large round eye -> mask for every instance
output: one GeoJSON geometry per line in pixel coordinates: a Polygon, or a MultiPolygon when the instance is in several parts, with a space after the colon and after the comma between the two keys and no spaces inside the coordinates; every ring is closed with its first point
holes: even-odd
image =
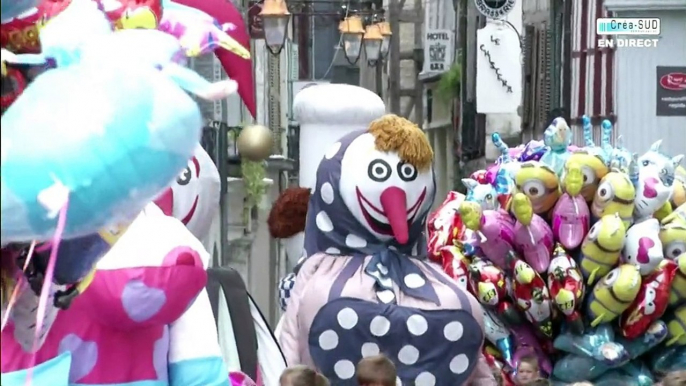
{"type": "Polygon", "coordinates": [[[664,254],[666,258],[675,260],[679,256],[686,251],[686,243],[678,241],[670,243],[666,245],[664,250],[664,254]]]}
{"type": "Polygon", "coordinates": [[[376,159],[369,163],[368,170],[368,175],[371,180],[378,182],[383,182],[389,179],[391,175],[392,170],[389,164],[385,161],[381,159],[376,159]]]}
{"type": "Polygon", "coordinates": [[[654,313],[655,311],[655,303],[654,301],[656,297],[655,290],[652,288],[648,288],[646,291],[645,297],[644,308],[644,315],[650,315],[654,313]]]}
{"type": "Polygon", "coordinates": [[[651,162],[647,160],[643,160],[645,161],[642,161],[642,166],[647,167],[650,163],[651,162]]]}
{"type": "Polygon", "coordinates": [[[184,186],[188,184],[190,182],[192,174],[190,169],[191,168],[187,166],[176,179],[176,183],[179,185],[184,186]]]}
{"type": "Polygon", "coordinates": [[[398,174],[402,180],[408,182],[412,181],[416,179],[418,173],[416,168],[411,164],[403,162],[399,162],[397,166],[397,170],[398,174]]]}
{"type": "Polygon", "coordinates": [[[614,196],[614,190],[610,182],[604,182],[599,186],[597,190],[596,195],[601,201],[610,201],[614,196]]]}
{"type": "Polygon", "coordinates": [[[523,184],[522,189],[523,193],[533,199],[540,198],[546,194],[546,190],[545,186],[542,181],[538,180],[529,180],[523,184]]]}
{"type": "Polygon", "coordinates": [[[594,224],[588,233],[587,237],[590,239],[594,240],[597,239],[598,235],[600,231],[600,223],[596,223],[598,224],[594,224]]]}
{"type": "Polygon", "coordinates": [[[582,167],[583,183],[584,186],[590,185],[595,183],[597,179],[596,176],[595,172],[592,168],[588,167],[582,167]]]}
{"type": "Polygon", "coordinates": [[[608,287],[612,286],[615,283],[619,276],[619,270],[620,269],[616,268],[607,274],[603,281],[608,287]]]}

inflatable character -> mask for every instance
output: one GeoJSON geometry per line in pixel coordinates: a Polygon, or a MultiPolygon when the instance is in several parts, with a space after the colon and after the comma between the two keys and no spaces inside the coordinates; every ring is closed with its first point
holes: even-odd
{"type": "Polygon", "coordinates": [[[670,346],[674,345],[681,346],[686,346],[686,305],[681,305],[665,315],[663,319],[667,325],[668,331],[666,342],[666,346],[670,346]]]}
{"type": "Polygon", "coordinates": [[[674,178],[674,181],[672,197],[670,201],[672,208],[674,209],[685,203],[686,203],[686,168],[680,165],[676,167],[674,178]]]}
{"type": "Polygon", "coordinates": [[[565,317],[567,323],[571,330],[576,333],[583,333],[583,322],[579,309],[584,298],[585,290],[584,281],[580,271],[576,263],[567,253],[560,244],[556,244],[553,258],[548,269],[548,284],[550,295],[555,306],[565,317]]]}
{"type": "Polygon", "coordinates": [[[452,246],[444,246],[439,251],[441,255],[441,262],[443,271],[456,281],[462,289],[468,290],[470,260],[463,252],[460,247],[454,245],[452,246]]]}
{"type": "MultiPolygon", "coordinates": [[[[466,198],[462,193],[451,191],[443,202],[436,211],[430,214],[427,224],[427,234],[429,257],[432,261],[442,262],[443,255],[441,253],[441,249],[447,246],[452,246],[462,241],[467,236],[465,232],[475,233],[465,227],[458,211],[462,203],[466,198]]],[[[470,251],[468,252],[473,252],[473,245],[465,245],[470,251]]]]}
{"type": "Polygon", "coordinates": [[[580,255],[580,265],[581,271],[588,285],[593,285],[599,279],[609,273],[619,260],[622,249],[624,247],[626,231],[623,222],[617,213],[606,215],[602,217],[591,227],[582,244],[580,255]]]}
{"type": "Polygon", "coordinates": [[[508,329],[503,321],[494,313],[484,308],[484,323],[486,339],[494,346],[496,347],[505,363],[507,363],[512,369],[516,368],[516,365],[513,360],[514,343],[511,332],[508,329]]]}
{"type": "Polygon", "coordinates": [[[596,220],[601,218],[606,215],[618,214],[622,220],[625,230],[629,228],[633,221],[634,201],[636,198],[636,191],[633,183],[630,179],[627,174],[614,169],[601,180],[591,206],[591,210],[596,220]]]}
{"type": "Polygon", "coordinates": [[[480,249],[484,256],[499,267],[503,269],[507,267],[505,256],[507,252],[514,249],[515,240],[514,223],[511,217],[503,210],[487,210],[483,211],[478,203],[474,202],[464,201],[459,208],[461,219],[466,227],[476,233],[476,238],[475,242],[480,249]]]}
{"type": "Polygon", "coordinates": [[[663,254],[665,258],[674,260],[679,256],[686,252],[686,224],[681,224],[677,222],[666,224],[661,226],[659,236],[663,249],[663,254]]]}
{"type": "Polygon", "coordinates": [[[520,259],[514,252],[510,252],[507,258],[512,275],[512,293],[518,307],[525,315],[528,321],[534,325],[545,337],[552,338],[553,333],[552,328],[552,320],[553,314],[550,296],[547,286],[542,278],[531,266],[520,259]]]}
{"type": "Polygon", "coordinates": [[[629,228],[626,235],[625,244],[621,256],[621,262],[638,266],[640,274],[645,276],[653,272],[663,259],[663,245],[659,237],[660,229],[660,225],[658,220],[653,218],[647,218],[636,223],[629,228]]]}
{"type": "Polygon", "coordinates": [[[572,132],[564,118],[556,117],[546,129],[544,133],[544,142],[548,149],[539,161],[549,166],[557,175],[561,175],[566,161],[569,156],[568,146],[572,143],[572,132]]]}
{"type": "Polygon", "coordinates": [[[518,191],[526,195],[531,201],[534,213],[544,216],[552,209],[560,196],[558,176],[554,170],[544,164],[537,161],[530,161],[522,163],[515,177],[516,186],[518,191]]]}
{"type": "Polygon", "coordinates": [[[155,201],[165,214],[179,219],[191,233],[202,240],[208,235],[215,214],[218,209],[220,194],[220,178],[219,173],[211,158],[199,144],[193,156],[186,167],[167,190],[159,197],[155,201]]]}
{"type": "MultiPolygon", "coordinates": [[[[161,385],[228,385],[228,372],[222,359],[212,318],[210,305],[204,286],[207,277],[205,269],[209,256],[202,245],[178,220],[168,217],[154,204],[149,204],[129,227],[116,244],[97,264],[97,270],[88,290],[75,299],[68,310],[59,313],[43,346],[35,354],[34,374],[49,374],[55,379],[68,379],[68,384],[91,385],[132,385],[147,381],[161,385]]],[[[24,385],[28,367],[33,363],[32,354],[26,353],[12,337],[14,326],[10,323],[2,333],[2,385],[24,385]]],[[[34,385],[55,385],[54,380],[39,384],[35,376],[34,385]]]]}
{"type": "Polygon", "coordinates": [[[416,125],[395,115],[387,115],[370,123],[368,130],[346,134],[328,150],[317,169],[316,186],[310,200],[305,236],[305,250],[309,253],[297,275],[283,321],[280,342],[289,365],[302,364],[314,366],[336,385],[356,385],[355,364],[363,357],[378,354],[382,348],[396,364],[399,381],[433,386],[438,382],[450,384],[490,384],[495,381],[482,355],[483,335],[483,312],[478,301],[462,289],[435,264],[427,261],[413,252],[421,244],[422,231],[435,194],[435,183],[432,167],[433,152],[423,132],[416,125]]]}
{"type": "MultiPolygon", "coordinates": [[[[261,380],[267,384],[275,384],[286,366],[282,353],[263,315],[248,293],[245,283],[238,272],[229,267],[215,267],[207,269],[208,279],[206,289],[212,307],[204,312],[208,315],[213,314],[217,329],[221,351],[229,372],[246,375],[249,379],[261,380]]],[[[155,203],[168,215],[179,219],[193,235],[207,245],[213,220],[219,207],[221,190],[219,173],[213,161],[201,146],[197,146],[193,157],[172,185],[155,203]]]]}
{"type": "Polygon", "coordinates": [[[641,287],[635,300],[622,315],[619,322],[620,330],[623,336],[630,339],[634,339],[643,335],[651,324],[659,319],[667,308],[669,299],[669,292],[678,268],[675,262],[668,260],[663,260],[662,264],[654,271],[642,279],[641,287]]]}
{"type": "Polygon", "coordinates": [[[579,163],[568,161],[565,165],[565,170],[562,180],[563,193],[558,200],[552,212],[552,231],[555,239],[561,243],[566,249],[570,250],[575,249],[580,246],[590,227],[590,210],[586,201],[581,194],[586,177],[579,163]]]}
{"type": "Polygon", "coordinates": [[[366,129],[372,121],[384,115],[386,110],[384,103],[378,95],[364,88],[345,84],[327,84],[303,88],[293,99],[293,109],[294,119],[300,124],[299,139],[298,185],[300,189],[307,189],[307,195],[303,190],[298,193],[284,191],[272,208],[275,214],[280,213],[284,215],[283,221],[270,221],[270,231],[277,231],[276,227],[281,226],[281,230],[272,235],[285,240],[289,261],[294,270],[279,281],[279,299],[281,307],[285,309],[295,282],[295,274],[299,269],[298,264],[302,257],[307,255],[304,248],[304,240],[305,218],[310,194],[316,186],[316,174],[319,163],[324,157],[328,149],[343,136],[349,133],[366,129]]]}
{"type": "Polygon", "coordinates": [[[482,184],[470,178],[461,179],[463,184],[467,189],[466,201],[473,201],[479,203],[483,210],[496,210],[500,208],[500,204],[498,201],[498,193],[492,185],[488,184],[482,184]]]}
{"type": "Polygon", "coordinates": [[[647,152],[638,158],[639,174],[639,179],[636,188],[636,203],[634,211],[634,217],[638,220],[651,216],[656,211],[664,204],[669,201],[672,195],[676,170],[684,156],[678,155],[670,158],[662,153],[660,150],[662,140],[654,143],[647,152]]]}
{"type": "Polygon", "coordinates": [[[506,276],[504,271],[490,262],[477,257],[475,257],[473,261],[469,266],[469,274],[468,287],[471,292],[484,307],[495,312],[495,314],[512,324],[517,324],[521,322],[519,315],[511,302],[508,298],[508,285],[506,276]]]}
{"type": "Polygon", "coordinates": [[[516,246],[522,253],[527,263],[538,273],[545,273],[549,266],[551,254],[554,244],[553,233],[547,222],[538,215],[534,213],[529,197],[522,193],[516,193],[512,200],[512,210],[517,220],[515,227],[515,240],[516,246]]]}
{"type": "Polygon", "coordinates": [[[602,323],[606,323],[611,322],[627,309],[636,298],[640,289],[641,283],[641,277],[637,267],[629,264],[623,264],[611,271],[597,283],[588,299],[588,304],[586,308],[586,316],[591,322],[591,326],[595,327],[602,323]]]}

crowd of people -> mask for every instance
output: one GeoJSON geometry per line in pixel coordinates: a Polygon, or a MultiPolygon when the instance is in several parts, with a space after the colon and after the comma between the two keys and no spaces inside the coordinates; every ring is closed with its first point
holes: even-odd
{"type": "MultiPolygon", "coordinates": [[[[356,366],[355,377],[359,386],[396,386],[398,381],[395,365],[387,356],[380,354],[362,359],[356,366]]],[[[280,380],[280,386],[329,386],[330,383],[325,376],[312,367],[298,365],[287,368],[282,374],[280,380]]],[[[534,356],[522,358],[518,367],[515,382],[517,386],[549,386],[553,383],[542,376],[538,361],[534,356]]],[[[682,371],[676,371],[666,374],[656,386],[686,386],[686,370],[682,371]]],[[[503,386],[504,382],[499,372],[493,372],[497,386],[503,386]]],[[[568,386],[595,386],[591,381],[572,383],[568,386]]]]}

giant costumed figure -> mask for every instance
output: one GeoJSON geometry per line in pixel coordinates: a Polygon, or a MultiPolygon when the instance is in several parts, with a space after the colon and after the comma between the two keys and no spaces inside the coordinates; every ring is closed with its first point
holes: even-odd
{"type": "Polygon", "coordinates": [[[483,311],[477,300],[445,274],[438,265],[426,261],[415,251],[424,249],[422,231],[435,194],[435,183],[432,164],[433,152],[423,132],[411,122],[392,114],[373,121],[367,129],[345,135],[328,149],[318,166],[315,186],[309,204],[305,234],[306,259],[299,270],[283,321],[280,342],[289,365],[300,364],[313,365],[336,385],[355,385],[355,365],[362,357],[383,352],[397,365],[399,381],[420,384],[491,385],[495,381],[481,353],[483,342],[483,311]]]}

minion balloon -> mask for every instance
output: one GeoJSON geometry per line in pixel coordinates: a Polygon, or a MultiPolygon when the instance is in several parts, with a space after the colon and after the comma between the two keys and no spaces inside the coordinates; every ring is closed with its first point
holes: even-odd
{"type": "Polygon", "coordinates": [[[524,193],[531,201],[534,213],[544,215],[553,208],[560,195],[559,180],[557,175],[554,170],[542,163],[537,161],[527,161],[522,164],[515,177],[516,186],[518,191],[524,193]]]}
{"type": "Polygon", "coordinates": [[[619,260],[620,254],[624,246],[625,240],[626,230],[618,214],[609,214],[602,217],[599,221],[595,223],[586,236],[581,248],[580,261],[580,269],[588,285],[592,285],[600,278],[609,273],[619,260]]]}
{"type": "Polygon", "coordinates": [[[636,191],[633,184],[628,175],[617,170],[613,170],[602,179],[599,185],[593,200],[591,209],[593,214],[596,218],[601,218],[606,215],[615,213],[619,215],[624,225],[627,230],[633,221],[634,201],[636,197],[636,191]]]}
{"type": "Polygon", "coordinates": [[[667,323],[668,333],[666,340],[666,346],[678,345],[679,346],[686,346],[686,305],[681,305],[668,315],[664,316],[664,321],[667,323]]]}
{"type": "Polygon", "coordinates": [[[662,243],[664,258],[675,260],[682,254],[686,253],[686,224],[674,223],[669,223],[671,224],[662,225],[659,234],[659,238],[662,243]]]}
{"type": "Polygon", "coordinates": [[[678,268],[670,290],[669,307],[675,307],[686,304],[686,252],[678,256],[675,260],[678,266],[678,268]]]}
{"type": "Polygon", "coordinates": [[[596,284],[589,298],[586,314],[591,321],[591,326],[595,327],[603,323],[607,323],[614,320],[630,306],[637,296],[641,285],[641,277],[637,267],[632,265],[624,264],[614,269],[596,284]]]}

